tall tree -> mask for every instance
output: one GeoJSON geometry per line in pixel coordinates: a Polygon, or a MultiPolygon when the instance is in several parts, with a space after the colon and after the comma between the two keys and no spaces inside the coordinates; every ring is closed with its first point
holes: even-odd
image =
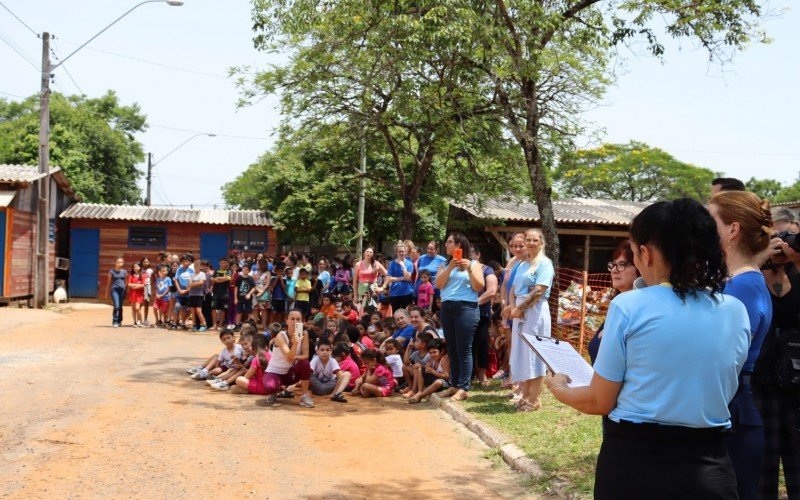
{"type": "Polygon", "coordinates": [[[710,183],[717,175],[712,171],[679,161],[664,151],[633,140],[629,144],[606,144],[594,149],[576,151],[563,156],[553,176],[555,184],[564,196],[614,199],[636,201],[653,201],[688,196],[704,201],[710,193],[710,183]]]}
{"type": "MultiPolygon", "coordinates": [[[[137,104],[123,106],[112,90],[101,97],[65,96],[56,92],[51,96],[50,127],[50,164],[62,167],[76,192],[87,202],[118,204],[137,203],[141,201],[141,194],[136,182],[142,173],[135,166],[144,159],[143,147],[133,135],[146,129],[146,119],[137,104]]],[[[32,96],[20,102],[10,102],[0,98],[0,163],[38,165],[39,96],[32,96]]]]}
{"type": "Polygon", "coordinates": [[[771,200],[775,199],[784,187],[782,185],[779,181],[772,179],[756,179],[755,177],[751,177],[746,183],[747,190],[757,194],[759,197],[771,200]]]}
{"type": "Polygon", "coordinates": [[[391,171],[379,170],[381,176],[370,173],[370,179],[399,194],[399,235],[403,238],[412,238],[420,221],[419,201],[444,184],[436,181],[450,175],[460,183],[452,195],[465,198],[475,192],[490,192],[506,185],[501,175],[522,167],[519,162],[509,162],[498,169],[495,162],[478,162],[480,158],[492,157],[491,152],[507,149],[508,141],[497,122],[482,119],[495,104],[475,89],[482,87],[479,70],[456,61],[457,52],[446,35],[451,14],[444,8],[422,11],[413,1],[333,2],[321,4],[316,0],[255,0],[253,12],[257,48],[292,53],[289,64],[275,67],[258,75],[247,97],[280,91],[286,123],[295,126],[303,137],[312,137],[331,124],[347,125],[341,139],[360,143],[362,133],[383,142],[369,152],[383,159],[391,171]],[[463,166],[460,171],[448,166],[463,166]]]}

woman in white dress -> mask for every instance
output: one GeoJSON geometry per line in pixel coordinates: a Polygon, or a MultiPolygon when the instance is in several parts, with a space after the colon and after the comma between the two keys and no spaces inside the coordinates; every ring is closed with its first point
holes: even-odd
{"type": "Polygon", "coordinates": [[[523,412],[541,409],[540,397],[543,378],[546,373],[546,366],[525,343],[519,334],[523,331],[527,334],[542,337],[551,337],[551,318],[549,310],[548,301],[554,275],[553,263],[544,255],[545,242],[542,232],[536,228],[525,232],[525,242],[528,258],[519,264],[510,292],[509,304],[503,311],[505,317],[513,320],[511,335],[510,374],[512,383],[519,383],[521,396],[516,405],[518,411],[523,412]]]}

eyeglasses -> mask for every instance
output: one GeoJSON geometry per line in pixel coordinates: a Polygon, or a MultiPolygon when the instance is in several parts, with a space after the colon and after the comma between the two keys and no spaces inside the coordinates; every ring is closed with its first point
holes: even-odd
{"type": "Polygon", "coordinates": [[[624,261],[620,261],[616,262],[608,262],[607,267],[608,270],[611,271],[615,268],[620,272],[624,271],[629,265],[633,265],[631,263],[624,261]]]}

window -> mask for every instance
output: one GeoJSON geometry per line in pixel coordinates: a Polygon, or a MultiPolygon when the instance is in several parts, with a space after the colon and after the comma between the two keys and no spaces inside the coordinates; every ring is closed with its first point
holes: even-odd
{"type": "Polygon", "coordinates": [[[151,248],[162,249],[166,248],[166,228],[162,227],[129,227],[129,233],[128,244],[129,248],[151,248]]]}
{"type": "Polygon", "coordinates": [[[231,248],[237,250],[243,251],[247,250],[254,251],[265,251],[267,247],[267,235],[266,231],[260,230],[233,230],[231,234],[231,248]]]}

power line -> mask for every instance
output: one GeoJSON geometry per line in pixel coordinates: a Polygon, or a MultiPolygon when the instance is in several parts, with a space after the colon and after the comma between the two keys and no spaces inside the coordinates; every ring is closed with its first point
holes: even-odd
{"type": "Polygon", "coordinates": [[[24,99],[27,97],[21,95],[10,93],[4,91],[0,91],[0,94],[6,95],[8,96],[20,98],[24,99]]]}
{"type": "MultiPolygon", "coordinates": [[[[109,55],[157,66],[178,71],[210,77],[221,79],[228,79],[228,76],[224,75],[210,73],[202,71],[174,66],[145,59],[109,51],[92,47],[86,47],[87,49],[109,55]]],[[[78,45],[73,42],[69,42],[65,41],[64,43],[68,43],[78,45]]]]}
{"type": "Polygon", "coordinates": [[[26,56],[21,50],[16,47],[14,42],[7,38],[0,32],[0,41],[2,41],[18,54],[21,57],[37,71],[42,71],[29,57],[31,56],[26,56]]]}
{"type": "MultiPolygon", "coordinates": [[[[66,66],[62,64],[61,66],[75,87],[81,95],[86,95],[68,70],[66,66]]],[[[56,60],[59,61],[61,60],[56,53],[53,47],[51,47],[51,53],[56,60]]],[[[54,43],[55,46],[55,37],[53,37],[54,43]]]]}
{"type": "Polygon", "coordinates": [[[1,6],[7,11],[18,21],[24,26],[32,33],[36,36],[38,37],[40,35],[34,30],[26,23],[12,11],[4,4],[0,1],[0,6],[1,6]]]}

